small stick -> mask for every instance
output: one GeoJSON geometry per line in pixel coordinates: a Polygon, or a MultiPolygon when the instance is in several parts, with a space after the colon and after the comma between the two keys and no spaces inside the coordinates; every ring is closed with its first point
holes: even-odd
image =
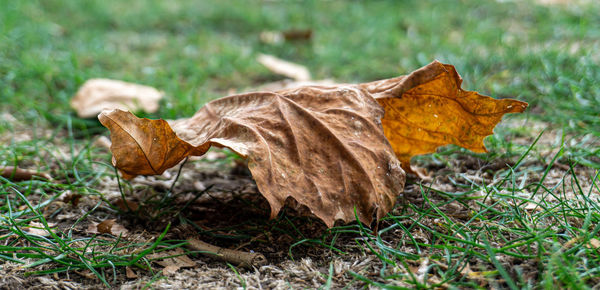
{"type": "Polygon", "coordinates": [[[265,256],[260,253],[247,252],[243,251],[228,249],[212,245],[194,238],[187,238],[188,247],[194,250],[202,251],[204,255],[218,259],[241,267],[250,268],[267,264],[267,260],[265,256]]]}
{"type": "Polygon", "coordinates": [[[39,173],[35,171],[24,169],[19,168],[11,166],[7,166],[0,169],[0,176],[11,180],[16,181],[30,180],[36,178],[36,177],[44,179],[51,180],[51,177],[46,173],[39,173]]]}

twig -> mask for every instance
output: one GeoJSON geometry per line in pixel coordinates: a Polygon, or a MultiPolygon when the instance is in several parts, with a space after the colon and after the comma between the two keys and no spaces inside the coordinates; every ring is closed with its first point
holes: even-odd
{"type": "Polygon", "coordinates": [[[267,260],[265,256],[260,253],[248,252],[242,251],[223,248],[206,243],[195,238],[187,238],[188,247],[194,250],[202,251],[204,255],[218,259],[242,267],[250,268],[260,266],[267,264],[267,260]]]}
{"type": "Polygon", "coordinates": [[[11,166],[7,166],[0,169],[0,176],[15,181],[19,181],[35,179],[36,177],[42,179],[51,180],[51,176],[46,173],[41,173],[34,171],[15,167],[11,166]]]}

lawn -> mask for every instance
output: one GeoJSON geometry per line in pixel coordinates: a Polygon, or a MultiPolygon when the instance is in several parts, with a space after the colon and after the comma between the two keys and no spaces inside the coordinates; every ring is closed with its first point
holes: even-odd
{"type": "Polygon", "coordinates": [[[0,167],[17,166],[50,174],[53,180],[14,181],[0,176],[0,287],[13,289],[34,286],[143,288],[147,287],[348,288],[374,287],[391,288],[561,288],[578,289],[600,287],[600,8],[591,1],[444,1],[252,1],[190,1],[0,1],[0,167]],[[498,98],[514,98],[531,104],[524,114],[507,115],[486,142],[489,153],[477,154],[456,146],[444,146],[435,153],[414,158],[413,162],[428,172],[428,178],[408,177],[406,189],[393,211],[380,221],[377,233],[357,222],[327,229],[322,222],[289,208],[270,221],[269,208],[239,159],[226,150],[217,151],[207,158],[193,159],[161,176],[121,180],[111,164],[111,153],[99,143],[109,132],[94,119],[79,119],[70,107],[70,99],[87,79],[99,77],[117,79],[153,86],[166,93],[158,112],[141,116],[168,119],[188,117],[210,100],[283,79],[255,61],[260,52],[305,65],[316,79],[333,79],[339,82],[366,82],[406,74],[435,60],[455,65],[464,80],[463,88],[498,98]],[[185,247],[185,237],[193,232],[202,240],[221,247],[263,253],[270,262],[265,266],[247,269],[208,258],[185,247]],[[309,40],[265,42],[261,32],[307,29],[313,32],[309,40]],[[128,235],[99,234],[89,230],[96,223],[111,219],[128,230],[128,235]],[[172,273],[165,270],[165,256],[189,257],[194,263],[172,273]],[[123,206],[123,197],[137,208],[123,206]]]}

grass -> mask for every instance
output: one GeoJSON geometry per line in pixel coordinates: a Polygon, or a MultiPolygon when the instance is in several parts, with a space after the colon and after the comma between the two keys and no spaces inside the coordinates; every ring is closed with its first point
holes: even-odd
{"type": "MultiPolygon", "coordinates": [[[[248,242],[258,246],[280,237],[288,259],[296,261],[305,256],[322,257],[322,288],[374,286],[429,288],[439,286],[474,288],[585,288],[600,284],[600,234],[600,136],[599,37],[600,8],[590,2],[563,6],[548,6],[525,2],[497,1],[378,1],[369,4],[357,1],[318,1],[266,2],[251,6],[243,1],[210,2],[170,1],[0,1],[0,103],[0,165],[12,165],[49,172],[55,180],[14,182],[0,177],[0,270],[19,264],[25,276],[90,272],[108,287],[120,284],[126,266],[149,272],[148,286],[163,279],[147,254],[182,246],[181,240],[169,238],[168,223],[194,219],[174,202],[184,190],[158,190],[123,181],[123,191],[129,194],[150,191],[146,204],[168,213],[152,221],[118,209],[109,202],[104,182],[116,180],[108,152],[93,145],[96,136],[107,132],[96,121],[76,118],[68,103],[82,82],[93,77],[108,77],[155,86],[167,93],[158,112],[146,116],[168,118],[191,116],[204,102],[227,94],[230,89],[239,90],[280,79],[254,61],[257,53],[267,53],[306,65],[315,79],[330,78],[346,82],[368,81],[405,74],[435,59],[457,66],[467,89],[502,98],[511,97],[530,102],[530,110],[522,117],[509,117],[486,142],[489,154],[477,154],[450,145],[433,154],[417,158],[416,162],[435,173],[432,182],[409,180],[404,200],[381,224],[377,234],[357,223],[312,232],[319,222],[289,214],[272,221],[252,219],[243,224],[198,230],[215,241],[229,246],[248,242]],[[107,235],[92,235],[81,232],[82,224],[109,216],[156,225],[151,241],[138,241],[107,235]],[[314,36],[311,42],[262,43],[259,38],[261,31],[310,28],[314,36]],[[53,208],[67,193],[85,196],[87,213],[61,223],[58,217],[75,205],[53,208]],[[373,261],[339,274],[333,265],[334,258],[353,259],[357,255],[375,257],[373,261]],[[29,234],[32,222],[40,223],[48,235],[29,234]]],[[[231,268],[231,273],[246,287],[252,283],[239,269],[231,268]]]]}

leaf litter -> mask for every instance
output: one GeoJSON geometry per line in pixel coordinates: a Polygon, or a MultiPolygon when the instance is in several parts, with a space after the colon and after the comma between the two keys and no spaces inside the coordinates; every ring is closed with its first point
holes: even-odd
{"type": "Polygon", "coordinates": [[[99,223],[93,222],[90,223],[87,229],[87,234],[108,234],[119,237],[120,236],[127,236],[129,232],[125,227],[117,223],[116,219],[108,219],[99,223]]]}

